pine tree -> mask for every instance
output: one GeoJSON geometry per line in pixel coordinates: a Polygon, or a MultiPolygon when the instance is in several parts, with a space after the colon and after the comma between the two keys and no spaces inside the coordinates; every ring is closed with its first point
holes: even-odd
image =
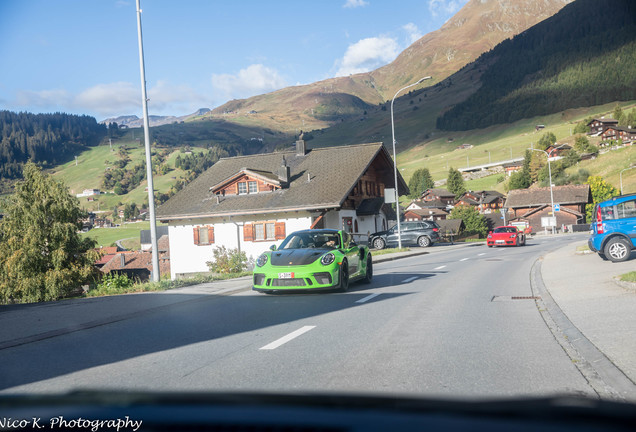
{"type": "Polygon", "coordinates": [[[15,194],[9,198],[5,210],[5,216],[0,222],[0,303],[33,302],[55,300],[66,296],[92,277],[94,270],[93,263],[97,257],[96,252],[90,251],[95,241],[81,238],[76,232],[81,228],[81,219],[84,215],[76,198],[70,195],[63,184],[42,173],[36,165],[30,162],[24,165],[23,180],[15,186],[15,194]]]}
{"type": "Polygon", "coordinates": [[[457,200],[466,191],[463,178],[461,174],[458,170],[451,167],[449,170],[447,180],[447,187],[448,191],[454,194],[457,200]]]}
{"type": "Polygon", "coordinates": [[[465,227],[464,232],[468,234],[477,234],[484,238],[488,230],[487,223],[485,217],[479,213],[476,207],[468,206],[461,206],[461,205],[453,208],[448,218],[451,219],[461,219],[463,222],[465,227]]]}

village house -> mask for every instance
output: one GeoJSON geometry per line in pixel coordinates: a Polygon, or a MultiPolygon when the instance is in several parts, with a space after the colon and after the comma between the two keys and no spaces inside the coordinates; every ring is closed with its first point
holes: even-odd
{"type": "Polygon", "coordinates": [[[99,189],[84,189],[82,193],[78,194],[76,194],[76,197],[80,198],[81,197],[87,197],[96,195],[100,195],[100,193],[101,193],[99,189]]]}
{"type": "Polygon", "coordinates": [[[613,119],[608,119],[602,118],[598,119],[594,118],[587,125],[590,129],[589,135],[599,136],[603,131],[609,127],[614,127],[618,125],[618,121],[613,119]]]}
{"type": "Polygon", "coordinates": [[[631,144],[636,138],[636,129],[628,127],[616,126],[611,126],[604,130],[601,135],[601,139],[604,141],[609,141],[611,140],[616,141],[621,140],[623,144],[631,144]]]}
{"type": "Polygon", "coordinates": [[[505,200],[504,195],[499,192],[492,190],[484,190],[480,191],[469,191],[464,193],[456,203],[455,206],[460,205],[477,207],[481,213],[488,213],[502,208],[505,200]]]}
{"type": "Polygon", "coordinates": [[[505,163],[502,165],[507,176],[511,176],[514,172],[520,171],[522,170],[524,161],[520,160],[521,161],[511,162],[505,163]]]}
{"type": "Polygon", "coordinates": [[[404,221],[416,221],[427,220],[434,221],[445,220],[450,213],[442,209],[436,208],[424,208],[422,209],[413,209],[409,210],[407,209],[404,213],[404,221]]]}
{"type": "Polygon", "coordinates": [[[404,211],[413,210],[417,210],[438,209],[445,209],[449,206],[440,200],[435,200],[427,201],[421,200],[413,200],[407,207],[404,211]]]}
{"type": "MultiPolygon", "coordinates": [[[[253,259],[295,230],[314,228],[344,229],[354,234],[355,241],[366,241],[368,233],[389,229],[390,213],[384,201],[385,188],[394,188],[393,160],[381,143],[322,148],[309,150],[301,138],[296,144],[296,150],[221,159],[182,190],[157,209],[157,218],[169,225],[171,278],[209,271],[206,262],[212,260],[214,248],[218,246],[240,250],[253,259]]],[[[400,196],[408,193],[408,187],[398,173],[398,188],[400,196]]]]}
{"type": "MultiPolygon", "coordinates": [[[[528,222],[535,232],[544,229],[543,223],[551,214],[551,196],[549,187],[542,188],[510,190],[504,207],[508,209],[505,221],[512,222],[528,222]]],[[[554,205],[559,205],[559,211],[555,211],[556,221],[556,227],[585,223],[586,211],[585,206],[592,201],[589,184],[582,185],[553,186],[554,205]]]]}
{"type": "MultiPolygon", "coordinates": [[[[103,274],[113,273],[126,275],[130,278],[145,282],[151,279],[152,271],[152,251],[120,251],[106,250],[109,248],[104,248],[104,255],[95,264],[103,274]]],[[[157,246],[159,254],[159,267],[160,275],[167,275],[171,273],[170,268],[170,252],[168,236],[163,235],[157,240],[157,246]]]]}
{"type": "Polygon", "coordinates": [[[422,195],[420,199],[421,201],[430,202],[438,201],[442,203],[447,208],[452,207],[455,202],[455,195],[447,190],[442,188],[433,188],[425,191],[422,195]]]}
{"type": "Polygon", "coordinates": [[[571,145],[565,144],[559,145],[550,145],[546,148],[546,152],[549,156],[551,161],[560,160],[566,152],[572,149],[571,145]]]}

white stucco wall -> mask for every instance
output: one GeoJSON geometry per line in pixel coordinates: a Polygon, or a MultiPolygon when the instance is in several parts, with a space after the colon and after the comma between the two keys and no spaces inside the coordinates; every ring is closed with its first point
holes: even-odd
{"type": "MultiPolygon", "coordinates": [[[[209,271],[206,262],[213,260],[213,251],[215,247],[224,246],[229,249],[240,248],[249,257],[256,258],[274,244],[278,246],[282,240],[272,241],[244,241],[243,234],[243,224],[268,221],[285,222],[285,236],[294,231],[310,228],[313,221],[320,213],[296,212],[292,214],[272,214],[258,218],[253,217],[231,218],[216,218],[182,221],[170,221],[169,226],[170,258],[171,278],[174,279],[183,275],[195,273],[204,273],[209,271]],[[198,245],[194,244],[193,230],[195,226],[214,225],[214,245],[198,245]]],[[[324,228],[343,229],[343,217],[352,217],[352,230],[358,220],[358,232],[365,235],[355,237],[355,241],[363,243],[367,240],[366,234],[382,230],[382,222],[385,218],[383,214],[372,216],[357,217],[355,210],[329,211],[323,218],[324,228]]]]}
{"type": "Polygon", "coordinates": [[[259,219],[240,219],[236,218],[231,221],[216,218],[191,221],[172,221],[169,225],[171,279],[190,273],[203,273],[209,271],[206,262],[212,260],[214,247],[224,246],[229,249],[240,248],[249,257],[255,258],[274,244],[278,245],[283,240],[269,241],[245,242],[243,236],[243,225],[247,223],[267,221],[285,222],[285,232],[286,236],[293,231],[310,228],[312,222],[311,215],[307,213],[299,213],[289,218],[284,218],[285,214],[273,215],[259,219]],[[214,225],[214,244],[208,245],[198,245],[194,244],[193,227],[214,225]]]}

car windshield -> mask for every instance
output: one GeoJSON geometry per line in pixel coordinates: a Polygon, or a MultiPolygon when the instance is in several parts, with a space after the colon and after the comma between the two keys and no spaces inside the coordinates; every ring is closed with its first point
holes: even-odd
{"type": "MultiPolygon", "coordinates": [[[[0,88],[0,431],[11,429],[1,394],[81,394],[86,390],[121,392],[260,393],[355,395],[475,400],[562,396],[636,401],[636,139],[636,0],[332,0],[328,1],[0,0],[1,53],[5,61],[0,88]]],[[[310,429],[271,425],[270,430],[351,430],[326,427],[318,420],[310,429]]],[[[246,421],[226,430],[263,430],[246,421]]],[[[393,432],[393,423],[377,422],[370,426],[393,432]]]]}
{"type": "Polygon", "coordinates": [[[498,227],[492,232],[497,233],[516,233],[517,231],[517,229],[513,227],[498,227]]]}
{"type": "Polygon", "coordinates": [[[319,232],[304,232],[294,233],[289,236],[283,241],[278,249],[280,250],[285,249],[300,249],[313,248],[332,249],[340,247],[339,237],[337,233],[327,233],[317,231],[319,232]]]}

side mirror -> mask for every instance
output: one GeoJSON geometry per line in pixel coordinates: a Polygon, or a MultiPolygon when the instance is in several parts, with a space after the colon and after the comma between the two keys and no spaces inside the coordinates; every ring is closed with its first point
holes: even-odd
{"type": "Polygon", "coordinates": [[[276,249],[276,245],[271,245],[269,249],[272,251],[276,251],[277,247],[276,249]]]}

